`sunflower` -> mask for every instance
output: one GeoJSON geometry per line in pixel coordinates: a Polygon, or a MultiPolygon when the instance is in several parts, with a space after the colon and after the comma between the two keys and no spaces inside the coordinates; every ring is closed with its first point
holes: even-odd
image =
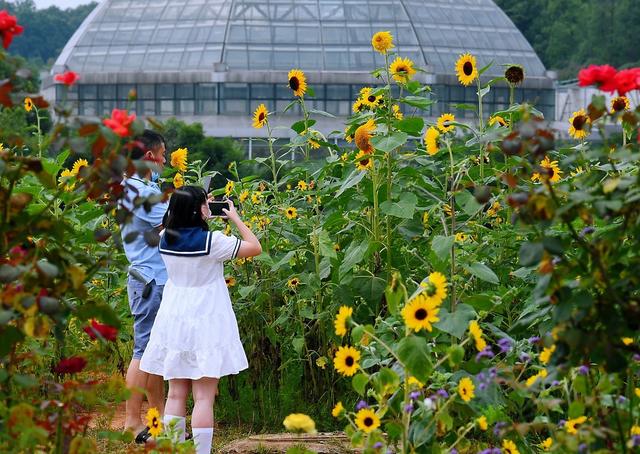
{"type": "Polygon", "coordinates": [[[294,290],[297,289],[298,286],[300,282],[298,278],[296,277],[292,277],[294,278],[289,279],[287,283],[287,285],[290,289],[294,290]]]}
{"type": "Polygon", "coordinates": [[[633,425],[631,429],[631,435],[638,436],[640,436],[640,426],[636,425],[633,425]]]}
{"type": "Polygon", "coordinates": [[[469,329],[470,333],[474,339],[476,348],[478,352],[483,351],[487,346],[487,344],[483,337],[483,332],[479,325],[477,321],[474,320],[469,323],[469,329]]]}
{"type": "Polygon", "coordinates": [[[508,123],[507,122],[503,117],[498,115],[495,115],[491,117],[489,121],[489,125],[492,126],[497,123],[500,126],[504,127],[508,127],[508,123]]]}
{"type": "Polygon", "coordinates": [[[230,277],[225,277],[225,282],[228,288],[234,287],[236,284],[236,279],[232,276],[228,276],[230,277]]]}
{"type": "Polygon", "coordinates": [[[413,376],[409,376],[407,380],[407,384],[410,386],[415,386],[419,388],[423,388],[425,385],[415,377],[413,376]]]}
{"type": "Polygon", "coordinates": [[[545,365],[549,362],[556,348],[555,344],[550,347],[545,347],[543,350],[540,354],[540,362],[545,365]]]}
{"type": "Polygon", "coordinates": [[[526,380],[526,387],[530,387],[534,385],[538,379],[547,377],[547,373],[546,369],[542,369],[537,373],[530,377],[526,380]]]}
{"type": "Polygon", "coordinates": [[[354,139],[354,135],[353,133],[349,133],[351,127],[347,126],[344,131],[344,135],[345,139],[348,143],[352,143],[353,139],[354,139]]]}
{"type": "Polygon", "coordinates": [[[440,320],[437,316],[440,309],[436,303],[428,301],[426,294],[422,292],[406,304],[402,310],[401,313],[407,327],[417,332],[423,329],[425,329],[430,332],[432,331],[432,323],[436,323],[440,320]]]}
{"type": "Polygon", "coordinates": [[[146,422],[148,429],[149,427],[149,432],[153,437],[157,437],[162,431],[162,423],[160,420],[160,415],[158,410],[154,407],[148,409],[146,416],[146,422]]]}
{"type": "Polygon", "coordinates": [[[476,58],[472,55],[468,53],[459,56],[461,57],[457,60],[455,69],[459,80],[462,85],[467,86],[471,84],[478,76],[478,72],[476,64],[476,58]]]}
{"type": "Polygon", "coordinates": [[[297,209],[294,207],[288,207],[285,211],[285,216],[290,220],[297,218],[297,209]]]}
{"type": "Polygon", "coordinates": [[[440,116],[437,121],[437,127],[442,133],[446,133],[455,129],[455,126],[448,123],[455,121],[455,116],[450,113],[445,113],[440,116]]]}
{"type": "Polygon", "coordinates": [[[372,135],[376,128],[375,123],[373,119],[369,119],[367,122],[357,128],[354,134],[354,138],[356,145],[358,149],[366,153],[372,153],[374,149],[370,142],[372,135]]]}
{"type": "Polygon", "coordinates": [[[459,232],[455,234],[455,241],[458,242],[462,243],[466,241],[468,239],[468,235],[462,232],[459,232]]]}
{"type": "Polygon", "coordinates": [[[297,184],[297,188],[301,191],[306,191],[308,187],[308,184],[303,180],[299,180],[297,184]]]}
{"type": "MultiPolygon", "coordinates": [[[[562,173],[563,173],[558,166],[558,161],[552,161],[546,156],[543,161],[540,162],[540,167],[547,169],[547,170],[544,174],[544,178],[549,180],[552,184],[560,181],[562,173]]],[[[543,177],[538,172],[534,172],[531,178],[532,181],[542,181],[543,177]]]]}
{"type": "Polygon", "coordinates": [[[584,423],[587,419],[586,416],[580,416],[580,417],[567,420],[565,424],[566,431],[570,434],[577,434],[580,425],[584,423]]]}
{"type": "Polygon", "coordinates": [[[75,176],[79,175],[79,173],[82,167],[88,167],[89,165],[88,161],[85,159],[79,159],[74,162],[74,163],[71,170],[72,174],[75,176]]]}
{"type": "Polygon", "coordinates": [[[240,195],[239,198],[240,203],[243,203],[248,199],[250,194],[248,190],[243,190],[240,195]]]}
{"type": "Polygon", "coordinates": [[[628,337],[625,337],[621,338],[622,343],[626,346],[631,345],[633,342],[633,338],[628,337]]]}
{"type": "Polygon", "coordinates": [[[170,162],[172,167],[176,168],[182,172],[186,172],[187,168],[187,164],[188,152],[187,148],[180,148],[170,154],[170,162]]]}
{"type": "Polygon", "coordinates": [[[320,143],[313,139],[308,139],[309,146],[313,149],[319,149],[321,145],[320,144],[320,143]]]}
{"type": "Polygon", "coordinates": [[[176,190],[184,185],[184,179],[181,173],[176,173],[173,179],[173,185],[176,190]]]}
{"type": "Polygon", "coordinates": [[[426,281],[421,283],[420,286],[425,289],[422,293],[426,297],[426,301],[435,305],[440,305],[447,295],[447,281],[445,276],[439,272],[433,272],[428,277],[426,281]]]}
{"type": "Polygon", "coordinates": [[[369,433],[376,429],[380,426],[380,420],[373,410],[369,408],[364,408],[359,410],[356,416],[355,422],[359,430],[361,430],[366,433],[369,433]]]}
{"type": "Polygon", "coordinates": [[[427,153],[431,156],[433,156],[438,153],[439,149],[439,139],[440,133],[436,127],[432,126],[427,129],[424,137],[426,148],[427,153]]]}
{"type": "Polygon", "coordinates": [[[380,101],[383,100],[383,97],[379,95],[375,95],[371,93],[368,93],[367,95],[360,98],[364,105],[370,109],[375,109],[379,107],[380,105],[380,101]]]}
{"type": "Polygon", "coordinates": [[[60,185],[64,184],[64,191],[69,192],[74,191],[76,182],[71,181],[75,176],[72,171],[68,169],[64,169],[61,173],[58,181],[60,185]]]}
{"type": "Polygon", "coordinates": [[[253,204],[257,205],[261,203],[262,201],[262,195],[260,191],[255,191],[251,196],[251,200],[253,204]]]}
{"type": "Polygon", "coordinates": [[[260,104],[257,108],[254,113],[253,120],[253,127],[256,129],[261,129],[267,123],[268,119],[268,111],[265,104],[260,104]]]}
{"type": "Polygon", "coordinates": [[[34,105],[32,99],[28,97],[27,96],[24,100],[24,107],[27,112],[29,112],[33,109],[34,105]]]}
{"type": "Polygon", "coordinates": [[[365,108],[367,107],[362,98],[358,98],[352,105],[352,109],[354,113],[359,113],[367,109],[365,108]]]}
{"type": "Polygon", "coordinates": [[[569,121],[570,126],[568,130],[569,134],[575,139],[583,139],[589,135],[590,129],[591,121],[589,117],[583,108],[578,111],[573,113],[573,114],[569,121]]]}
{"type": "Polygon", "coordinates": [[[611,115],[619,112],[626,111],[630,110],[630,103],[629,99],[625,96],[619,96],[611,100],[611,115]]]}
{"type": "Polygon", "coordinates": [[[460,380],[458,387],[458,393],[465,402],[469,402],[471,400],[475,397],[474,391],[475,387],[472,381],[469,377],[465,377],[460,380]]]}
{"type": "Polygon", "coordinates": [[[334,321],[335,334],[342,337],[347,334],[347,321],[351,316],[353,312],[353,308],[346,306],[341,306],[337,315],[334,321]]]}
{"type": "Polygon", "coordinates": [[[443,206],[443,210],[447,216],[452,216],[453,212],[451,206],[448,204],[444,204],[443,206]]]}
{"type": "Polygon", "coordinates": [[[635,388],[634,391],[635,395],[639,398],[640,398],[640,388],[635,388]]]}
{"type": "Polygon", "coordinates": [[[504,454],[519,454],[519,449],[518,451],[516,444],[512,441],[507,439],[503,439],[502,447],[504,454]]]}
{"type": "Polygon", "coordinates": [[[234,188],[235,184],[233,181],[229,180],[225,186],[225,195],[228,196],[230,195],[234,188]]]}
{"type": "Polygon", "coordinates": [[[382,54],[386,54],[390,49],[394,47],[393,41],[393,37],[390,32],[386,31],[382,31],[374,34],[372,38],[371,44],[376,51],[382,54]]]}
{"type": "Polygon", "coordinates": [[[371,169],[373,166],[373,160],[370,155],[370,154],[365,152],[361,150],[355,157],[356,161],[356,169],[360,171],[365,171],[371,169]]]}
{"type": "Polygon", "coordinates": [[[414,64],[410,59],[397,57],[390,65],[390,71],[394,80],[398,83],[406,83],[411,80],[416,71],[413,66],[414,64]]]}
{"type": "Polygon", "coordinates": [[[316,433],[316,428],[315,423],[312,418],[305,414],[290,414],[284,419],[283,424],[288,431],[296,432],[301,433],[316,433]]]}
{"type": "Polygon", "coordinates": [[[288,74],[288,84],[289,88],[293,91],[295,96],[302,97],[306,92],[307,87],[306,78],[304,72],[296,69],[292,69],[288,74]]]}
{"type": "Polygon", "coordinates": [[[524,81],[525,76],[524,69],[521,65],[514,64],[509,66],[505,71],[504,76],[507,80],[508,83],[512,86],[516,86],[520,84],[524,81]]]}
{"type": "Polygon", "coordinates": [[[392,109],[394,116],[397,120],[402,120],[403,118],[403,114],[401,110],[399,105],[395,104],[392,107],[392,109]]]}
{"type": "Polygon", "coordinates": [[[545,451],[549,451],[551,448],[553,444],[553,439],[550,437],[547,438],[538,445],[545,451]]]}
{"type": "Polygon", "coordinates": [[[334,367],[337,371],[345,376],[353,376],[359,368],[358,362],[361,355],[358,350],[350,346],[341,346],[336,353],[334,359],[334,367]]]}
{"type": "Polygon", "coordinates": [[[489,430],[488,429],[488,425],[487,421],[486,416],[483,415],[475,420],[479,428],[483,431],[489,430]]]}
{"type": "Polygon", "coordinates": [[[344,407],[341,401],[339,401],[334,407],[332,410],[332,416],[337,418],[338,417],[345,411],[344,407]]]}

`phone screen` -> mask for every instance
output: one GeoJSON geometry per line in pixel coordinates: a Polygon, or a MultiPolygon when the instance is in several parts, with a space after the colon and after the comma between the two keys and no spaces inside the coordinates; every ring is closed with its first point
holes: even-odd
{"type": "Polygon", "coordinates": [[[214,202],[209,202],[209,207],[212,216],[225,216],[225,215],[222,210],[223,208],[225,209],[229,209],[229,205],[227,201],[212,201],[214,202]]]}

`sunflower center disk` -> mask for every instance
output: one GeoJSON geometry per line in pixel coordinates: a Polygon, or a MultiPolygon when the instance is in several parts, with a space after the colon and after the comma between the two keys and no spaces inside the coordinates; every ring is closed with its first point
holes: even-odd
{"type": "Polygon", "coordinates": [[[373,425],[373,419],[370,417],[366,417],[364,420],[364,424],[367,426],[369,426],[373,425]]]}
{"type": "Polygon", "coordinates": [[[289,81],[290,88],[295,91],[297,91],[299,88],[299,80],[296,78],[298,77],[292,77],[289,81]]]}
{"type": "Polygon", "coordinates": [[[584,116],[580,115],[574,119],[572,123],[573,127],[577,130],[581,130],[584,126],[586,122],[586,118],[584,116]]]}
{"type": "Polygon", "coordinates": [[[376,99],[376,97],[372,95],[369,95],[368,98],[367,98],[369,102],[373,103],[376,99]]]}
{"type": "Polygon", "coordinates": [[[613,109],[617,112],[624,110],[626,106],[626,103],[621,99],[616,99],[613,104],[613,109]]]}
{"type": "Polygon", "coordinates": [[[354,359],[350,356],[345,359],[345,364],[349,367],[353,366],[354,362],[354,359]]]}
{"type": "Polygon", "coordinates": [[[473,70],[473,64],[472,66],[471,62],[465,62],[463,66],[463,71],[466,76],[470,76],[472,74],[473,70]]]}
{"type": "Polygon", "coordinates": [[[420,321],[426,319],[428,314],[427,315],[427,311],[423,308],[419,308],[415,313],[415,318],[420,321]]]}

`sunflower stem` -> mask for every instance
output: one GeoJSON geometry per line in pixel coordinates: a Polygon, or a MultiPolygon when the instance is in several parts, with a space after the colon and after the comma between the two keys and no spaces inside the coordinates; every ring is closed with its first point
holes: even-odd
{"type": "MultiPolygon", "coordinates": [[[[480,76],[478,76],[476,80],[477,80],[478,109],[479,119],[479,132],[482,133],[484,128],[483,121],[483,113],[482,102],[481,87],[480,76]]],[[[480,175],[482,181],[484,178],[484,147],[480,144],[480,175]]]]}
{"type": "Polygon", "coordinates": [[[273,148],[272,136],[272,132],[268,121],[266,121],[267,128],[268,132],[268,144],[271,161],[271,166],[272,174],[274,189],[275,189],[274,193],[277,193],[277,178],[276,159],[275,154],[273,148]]]}
{"type": "MultiPolygon", "coordinates": [[[[450,142],[448,139],[446,142],[450,160],[450,170],[451,174],[450,179],[450,196],[451,218],[451,230],[450,234],[455,237],[451,248],[451,264],[450,271],[451,293],[451,312],[454,312],[456,304],[456,297],[454,280],[455,274],[455,240],[456,218],[455,208],[454,181],[454,160],[450,142]]],[[[451,342],[454,342],[453,338],[451,342]]]]}

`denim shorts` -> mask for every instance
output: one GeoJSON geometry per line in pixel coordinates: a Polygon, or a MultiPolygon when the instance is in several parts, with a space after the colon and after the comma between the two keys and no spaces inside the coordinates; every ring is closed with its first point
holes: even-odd
{"type": "Polygon", "coordinates": [[[134,340],[133,359],[141,359],[149,340],[152,327],[161,302],[164,285],[157,285],[154,280],[150,282],[151,290],[147,297],[143,297],[143,292],[146,285],[142,282],[129,276],[127,286],[130,309],[134,319],[133,327],[134,329],[134,340]]]}

